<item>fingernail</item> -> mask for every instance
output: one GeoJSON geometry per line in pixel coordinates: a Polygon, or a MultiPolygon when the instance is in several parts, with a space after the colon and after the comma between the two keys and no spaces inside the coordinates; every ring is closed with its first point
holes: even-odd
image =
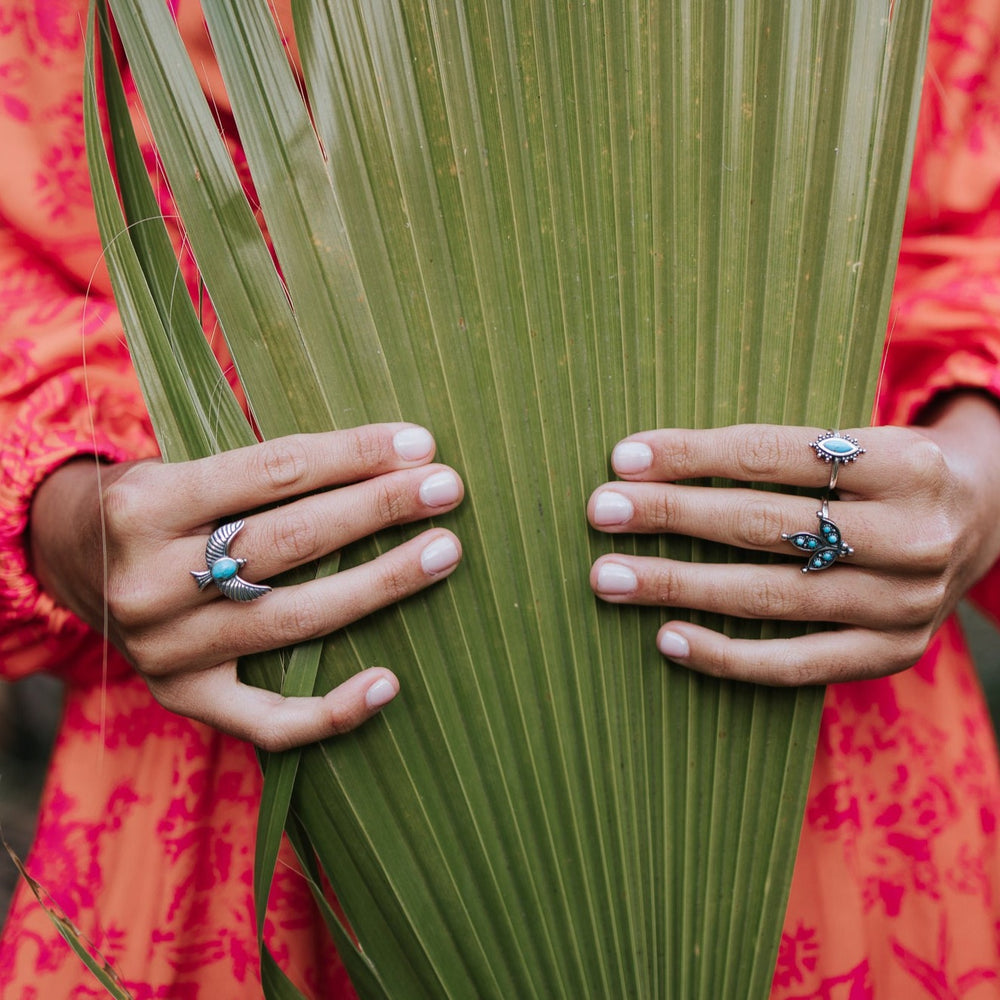
{"type": "Polygon", "coordinates": [[[449,505],[458,500],[461,494],[460,484],[456,476],[451,471],[443,471],[432,474],[424,480],[419,489],[419,496],[422,502],[428,506],[437,507],[449,505]]]}
{"type": "Polygon", "coordinates": [[[690,652],[689,642],[681,635],[671,631],[662,631],[659,636],[657,642],[658,648],[662,655],[669,658],[678,659],[686,658],[690,652]]]}
{"type": "Polygon", "coordinates": [[[429,575],[438,574],[454,566],[459,558],[459,549],[451,537],[445,536],[438,538],[431,542],[424,548],[420,558],[422,568],[429,575]]]}
{"type": "Polygon", "coordinates": [[[391,682],[384,678],[382,678],[373,683],[368,689],[365,695],[365,702],[367,707],[372,710],[380,708],[392,700],[396,695],[397,689],[391,682]]]}
{"type": "Polygon", "coordinates": [[[633,504],[627,497],[615,491],[605,490],[598,494],[595,500],[593,514],[594,523],[601,526],[617,525],[625,523],[631,519],[634,513],[633,504]]]}
{"type": "Polygon", "coordinates": [[[612,455],[612,465],[616,472],[623,474],[635,474],[645,471],[651,466],[653,456],[650,447],[640,442],[632,442],[628,441],[618,444],[614,449],[612,455]]]}
{"type": "Polygon", "coordinates": [[[603,594],[622,595],[631,593],[636,590],[638,581],[634,572],[624,565],[611,562],[604,562],[598,572],[597,582],[598,590],[603,594]]]}
{"type": "Polygon", "coordinates": [[[393,447],[399,457],[407,461],[416,461],[426,458],[433,452],[434,446],[433,438],[427,430],[421,427],[410,427],[399,430],[393,437],[393,447]]]}

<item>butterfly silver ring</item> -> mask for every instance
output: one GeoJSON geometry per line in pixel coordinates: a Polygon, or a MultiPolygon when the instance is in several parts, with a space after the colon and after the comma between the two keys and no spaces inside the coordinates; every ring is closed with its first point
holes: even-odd
{"type": "Polygon", "coordinates": [[[828,502],[825,498],[822,502],[822,508],[816,515],[819,521],[819,533],[806,532],[782,533],[781,538],[808,556],[806,563],[802,568],[802,573],[824,570],[833,565],[839,558],[853,555],[854,549],[844,542],[840,530],[830,517],[828,502]]]}
{"type": "Polygon", "coordinates": [[[850,464],[862,455],[866,451],[855,438],[835,430],[831,430],[818,436],[816,440],[810,443],[818,458],[832,465],[830,479],[827,492],[832,494],[836,487],[839,471],[841,464],[850,464]]]}
{"type": "Polygon", "coordinates": [[[235,558],[229,555],[229,546],[233,538],[244,526],[245,522],[241,519],[221,526],[210,535],[206,547],[206,570],[191,571],[200,591],[213,582],[223,595],[233,601],[244,602],[256,599],[271,591],[272,588],[266,585],[252,583],[242,578],[238,573],[247,562],[245,558],[235,558]]]}

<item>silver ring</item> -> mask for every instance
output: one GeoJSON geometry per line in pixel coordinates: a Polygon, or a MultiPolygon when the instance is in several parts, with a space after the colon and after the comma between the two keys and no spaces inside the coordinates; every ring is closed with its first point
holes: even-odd
{"type": "Polygon", "coordinates": [[[825,462],[832,465],[828,493],[832,493],[836,487],[840,464],[850,464],[866,452],[855,438],[835,430],[830,430],[809,444],[817,456],[825,462]]]}
{"type": "Polygon", "coordinates": [[[271,587],[261,584],[255,584],[241,578],[238,573],[247,562],[245,558],[235,558],[229,555],[229,546],[233,538],[244,527],[245,521],[241,519],[223,525],[214,531],[209,538],[206,547],[206,570],[191,571],[191,575],[195,578],[200,591],[211,583],[215,584],[223,595],[231,600],[241,602],[252,601],[271,591],[271,587]]]}
{"type": "Polygon", "coordinates": [[[811,532],[782,533],[781,538],[789,542],[798,549],[808,555],[807,562],[802,568],[803,573],[827,569],[835,563],[838,558],[854,555],[854,549],[844,542],[840,530],[830,517],[828,502],[825,498],[822,502],[822,508],[816,515],[819,520],[819,535],[811,532]]]}

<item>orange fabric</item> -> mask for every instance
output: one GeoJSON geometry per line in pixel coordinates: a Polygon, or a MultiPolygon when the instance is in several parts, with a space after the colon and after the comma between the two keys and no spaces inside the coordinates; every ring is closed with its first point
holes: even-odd
{"type": "MultiPolygon", "coordinates": [[[[31,492],[50,470],[73,455],[95,452],[113,460],[156,453],[102,271],[93,272],[100,253],[83,160],[81,105],[83,0],[0,0],[0,347],[0,675],[14,678],[35,670],[56,671],[69,681],[66,714],[54,755],[30,867],[65,912],[118,968],[137,999],[220,1000],[260,995],[251,892],[253,828],[260,787],[250,748],[160,709],[114,650],[42,596],[28,569],[24,543],[31,492]]],[[[987,997],[1000,995],[998,833],[1000,777],[990,723],[958,628],[949,622],[917,668],[895,677],[830,689],[773,990],[774,1000],[987,997]]],[[[935,9],[928,79],[878,420],[910,421],[937,391],[969,385],[1000,395],[1000,58],[1000,0],[942,0],[935,9]]],[[[102,995],[26,892],[20,891],[0,943],[0,996],[14,1000],[102,995]]],[[[267,936],[280,962],[318,998],[352,997],[342,966],[327,945],[316,940],[318,922],[301,879],[289,864],[276,879],[267,936]]],[[[227,108],[193,2],[181,0],[177,14],[222,116],[227,108]]],[[[1000,618],[1000,574],[995,571],[976,591],[1000,618]]]]}

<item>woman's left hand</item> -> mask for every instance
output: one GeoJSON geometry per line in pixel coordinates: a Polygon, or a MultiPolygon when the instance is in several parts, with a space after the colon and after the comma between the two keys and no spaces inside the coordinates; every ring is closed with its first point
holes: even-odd
{"type": "Polygon", "coordinates": [[[837,498],[829,502],[829,516],[853,551],[822,571],[801,572],[807,557],[781,536],[818,531],[817,516],[832,472],[809,445],[822,430],[747,424],[710,430],[658,430],[633,435],[615,446],[611,463],[622,481],[602,485],[590,498],[587,515],[593,527],[607,533],[674,533],[789,556],[788,564],[700,564],[611,553],[596,560],[589,579],[597,596],[609,602],[704,610],[741,617],[831,623],[830,629],[792,639],[737,640],[686,622],[670,620],[660,628],[656,642],[663,656],[708,674],[774,685],[820,684],[877,677],[905,669],[921,658],[933,634],[970,587],[1000,556],[1000,411],[984,394],[964,392],[945,398],[926,427],[882,427],[844,432],[859,439],[867,453],[838,469],[837,498]],[[743,488],[712,488],[679,483],[709,477],[803,487],[817,491],[817,499],[743,488]]]}

